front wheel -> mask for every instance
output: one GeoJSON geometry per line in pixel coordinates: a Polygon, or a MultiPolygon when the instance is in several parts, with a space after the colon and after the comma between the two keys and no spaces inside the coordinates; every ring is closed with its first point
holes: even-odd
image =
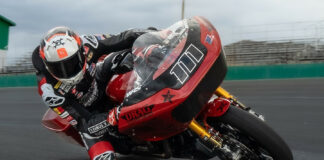
{"type": "MultiPolygon", "coordinates": [[[[267,125],[262,121],[251,114],[243,110],[237,108],[232,105],[225,114],[220,117],[216,118],[208,118],[208,123],[214,128],[220,132],[224,138],[224,143],[228,145],[231,150],[237,153],[236,151],[240,151],[242,159],[247,159],[284,160],[292,160],[293,158],[292,153],[290,149],[280,136],[276,133],[267,125]]],[[[234,152],[231,159],[234,159],[234,152]]]]}

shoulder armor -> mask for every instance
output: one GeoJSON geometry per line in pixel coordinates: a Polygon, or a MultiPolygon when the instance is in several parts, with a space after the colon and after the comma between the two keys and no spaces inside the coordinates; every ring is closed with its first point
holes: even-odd
{"type": "Polygon", "coordinates": [[[82,35],[80,36],[82,40],[84,45],[89,45],[94,48],[98,48],[99,42],[98,44],[98,39],[93,35],[82,35]]]}

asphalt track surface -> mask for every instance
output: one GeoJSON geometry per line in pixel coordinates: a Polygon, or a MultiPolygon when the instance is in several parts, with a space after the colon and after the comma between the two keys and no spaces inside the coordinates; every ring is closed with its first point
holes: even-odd
{"type": "MultiPolygon", "coordinates": [[[[291,148],[293,152],[295,160],[324,160],[324,79],[299,79],[277,80],[258,80],[236,81],[225,81],[222,86],[238,97],[243,102],[265,116],[268,124],[283,137],[291,148]]],[[[43,114],[47,109],[37,94],[36,88],[0,88],[0,95],[0,160],[87,160],[88,156],[83,148],[67,143],[63,140],[41,126],[40,121],[43,114]]],[[[129,156],[123,156],[121,160],[131,159],[135,160],[144,159],[153,159],[148,158],[129,156]]]]}

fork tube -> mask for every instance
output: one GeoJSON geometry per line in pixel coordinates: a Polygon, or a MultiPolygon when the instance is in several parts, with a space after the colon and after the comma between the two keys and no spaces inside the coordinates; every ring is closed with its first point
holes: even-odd
{"type": "Polygon", "coordinates": [[[199,135],[199,137],[206,141],[210,142],[215,145],[219,148],[223,147],[222,146],[222,143],[213,138],[211,134],[195,120],[192,120],[189,125],[189,127],[191,130],[199,135]]]}
{"type": "Polygon", "coordinates": [[[216,95],[222,97],[223,97],[232,101],[233,102],[232,104],[241,108],[242,109],[246,110],[250,110],[250,107],[245,106],[245,105],[236,99],[236,97],[235,97],[228,92],[223,88],[222,87],[218,87],[215,92],[216,95]]]}
{"type": "Polygon", "coordinates": [[[216,95],[229,99],[233,99],[234,97],[228,92],[223,88],[222,87],[218,87],[215,92],[216,94],[216,95]]]}

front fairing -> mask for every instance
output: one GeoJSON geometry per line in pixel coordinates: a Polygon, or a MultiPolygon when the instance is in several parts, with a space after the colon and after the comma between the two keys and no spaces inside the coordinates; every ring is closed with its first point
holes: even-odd
{"type": "Polygon", "coordinates": [[[154,141],[161,140],[181,132],[185,130],[192,119],[198,115],[208,101],[210,97],[225,77],[226,69],[226,65],[222,51],[219,36],[213,26],[206,20],[196,16],[195,18],[184,20],[177,23],[168,28],[161,31],[144,34],[137,39],[133,47],[134,61],[134,70],[131,74],[127,86],[127,90],[122,105],[119,116],[119,132],[135,137],[139,139],[154,141]]]}

